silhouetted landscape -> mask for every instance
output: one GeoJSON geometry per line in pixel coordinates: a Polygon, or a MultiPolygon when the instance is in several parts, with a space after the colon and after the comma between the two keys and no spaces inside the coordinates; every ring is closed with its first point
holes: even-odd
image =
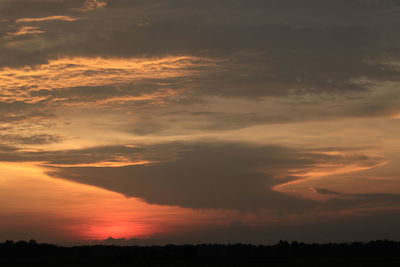
{"type": "Polygon", "coordinates": [[[400,266],[400,242],[384,240],[380,241],[345,243],[311,244],[282,241],[275,245],[260,245],[234,244],[219,245],[213,244],[191,245],[143,246],[105,246],[101,245],[65,247],[44,243],[40,243],[33,240],[20,242],[6,241],[0,244],[0,266],[400,266]]]}

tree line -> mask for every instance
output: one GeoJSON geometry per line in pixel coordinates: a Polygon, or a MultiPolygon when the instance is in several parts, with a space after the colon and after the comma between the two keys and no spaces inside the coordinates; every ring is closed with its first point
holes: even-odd
{"type": "Polygon", "coordinates": [[[36,263],[44,266],[58,263],[75,264],[103,263],[123,264],[120,266],[129,266],[124,264],[135,267],[134,263],[155,262],[214,262],[277,262],[281,260],[334,259],[385,259],[396,266],[400,266],[400,242],[385,240],[380,240],[367,242],[312,244],[297,242],[280,241],[277,245],[226,244],[178,245],[154,246],[109,246],[99,245],[66,247],[43,243],[39,243],[33,240],[15,242],[8,240],[0,244],[0,265],[15,263],[23,264],[36,263]]]}

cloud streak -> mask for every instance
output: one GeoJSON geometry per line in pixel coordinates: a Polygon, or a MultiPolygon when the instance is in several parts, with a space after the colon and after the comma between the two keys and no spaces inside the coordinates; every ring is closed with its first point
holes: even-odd
{"type": "Polygon", "coordinates": [[[21,18],[16,20],[15,22],[18,23],[24,23],[37,22],[56,21],[65,21],[70,22],[79,20],[76,18],[68,16],[63,16],[59,15],[61,16],[53,16],[34,18],[21,18]]]}

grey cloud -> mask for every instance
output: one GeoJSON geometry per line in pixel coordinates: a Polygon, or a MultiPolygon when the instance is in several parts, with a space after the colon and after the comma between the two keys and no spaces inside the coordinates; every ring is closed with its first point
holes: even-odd
{"type": "Polygon", "coordinates": [[[292,212],[315,206],[312,201],[291,197],[272,190],[273,186],[298,178],[286,174],[291,170],[308,168],[322,162],[332,162],[339,163],[343,161],[363,162],[375,161],[366,157],[346,158],[322,155],[318,155],[276,146],[258,146],[236,143],[174,143],[170,144],[157,145],[144,148],[143,158],[151,158],[158,154],[160,162],[147,165],[115,168],[76,167],[64,168],[53,168],[48,171],[49,175],[85,184],[95,185],[133,197],[139,197],[151,203],[167,205],[176,205],[194,208],[228,208],[244,210],[249,209],[267,208],[279,213],[292,212]],[[285,178],[276,178],[285,174],[285,178]]]}
{"type": "MultiPolygon", "coordinates": [[[[362,86],[351,81],[355,78],[366,77],[376,80],[398,80],[399,76],[397,71],[390,68],[383,68],[378,62],[384,57],[390,57],[392,48],[397,47],[400,41],[392,26],[400,19],[386,10],[395,4],[390,1],[381,1],[374,4],[361,1],[318,1],[310,0],[301,4],[295,1],[237,1],[172,1],[167,3],[158,1],[109,1],[109,7],[100,13],[94,13],[87,16],[85,20],[65,24],[62,28],[48,26],[46,36],[54,41],[55,45],[46,49],[46,59],[61,55],[106,56],[128,57],[143,56],[158,56],[174,54],[200,55],[231,59],[215,73],[210,73],[206,79],[202,79],[196,91],[200,94],[230,96],[241,96],[256,97],[270,95],[285,95],[291,90],[302,92],[342,92],[352,90],[367,90],[362,86]],[[309,17],[315,17],[314,21],[309,21],[309,17]]],[[[29,55],[22,60],[41,60],[29,55]]],[[[16,51],[16,55],[22,52],[16,51]]]]}
{"type": "Polygon", "coordinates": [[[7,152],[14,152],[18,150],[18,148],[13,146],[6,145],[0,144],[0,153],[7,152]]]}
{"type": "Polygon", "coordinates": [[[14,19],[21,18],[42,17],[54,15],[61,15],[67,12],[71,12],[75,8],[80,8],[86,0],[23,0],[13,1],[15,0],[1,0],[4,2],[0,7],[0,12],[6,17],[14,19]]]}
{"type": "Polygon", "coordinates": [[[0,122],[7,123],[11,123],[18,122],[41,119],[46,118],[51,118],[55,115],[50,112],[41,104],[36,104],[26,103],[22,101],[6,102],[0,102],[0,122]]]}
{"type": "Polygon", "coordinates": [[[278,205],[287,209],[295,209],[307,205],[308,201],[295,199],[273,191],[268,188],[274,184],[274,173],[289,166],[298,167],[310,164],[312,161],[289,156],[293,152],[277,147],[271,147],[257,148],[231,144],[227,145],[208,144],[188,145],[171,144],[170,146],[181,151],[178,158],[170,161],[141,166],[114,168],[58,168],[47,172],[52,176],[59,177],[77,182],[99,186],[133,197],[139,197],[151,203],[167,205],[177,205],[196,208],[226,208],[249,209],[268,207],[278,205]],[[267,175],[257,172],[257,168],[269,168],[267,175]],[[114,177],[111,181],[108,177],[114,177]]]}
{"type": "Polygon", "coordinates": [[[376,207],[395,208],[399,207],[400,201],[400,194],[378,193],[356,193],[358,194],[350,193],[343,193],[330,190],[322,188],[317,188],[315,189],[319,194],[332,196],[336,197],[332,199],[326,203],[325,208],[335,210],[339,210],[344,208],[353,207],[363,207],[364,209],[370,207],[376,207]]]}
{"type": "Polygon", "coordinates": [[[4,142],[5,142],[18,145],[40,145],[56,143],[60,142],[62,139],[62,137],[56,135],[44,134],[39,134],[27,136],[15,135],[11,134],[7,134],[5,135],[0,135],[0,139],[4,142]]]}
{"type": "Polygon", "coordinates": [[[376,193],[352,194],[336,192],[330,190],[324,189],[318,189],[317,192],[327,195],[337,196],[325,203],[325,209],[330,210],[340,210],[348,208],[360,208],[365,210],[364,213],[368,213],[368,208],[381,208],[392,208],[397,209],[400,204],[400,194],[376,193]]]}
{"type": "Polygon", "coordinates": [[[134,126],[133,131],[131,127],[125,127],[130,132],[137,134],[141,134],[142,132],[149,133],[156,135],[162,135],[168,133],[169,130],[174,131],[179,131],[182,133],[186,133],[192,131],[222,131],[239,129],[261,124],[270,123],[284,123],[290,121],[296,120],[296,118],[288,118],[284,115],[276,116],[277,115],[269,116],[254,112],[240,113],[218,112],[196,111],[191,112],[189,111],[178,111],[171,113],[162,115],[164,124],[159,123],[157,124],[149,119],[144,123],[132,123],[134,126]],[[178,129],[172,127],[179,121],[182,129],[178,129]]]}
{"type": "Polygon", "coordinates": [[[347,156],[322,154],[276,146],[258,146],[242,143],[228,143],[202,142],[200,143],[170,143],[137,147],[123,146],[96,147],[78,150],[50,151],[27,151],[7,146],[0,147],[0,160],[16,162],[39,162],[47,169],[46,173],[53,177],[96,186],[124,194],[128,197],[138,197],[150,203],[165,205],[174,205],[198,209],[233,209],[245,211],[251,210],[266,209],[276,215],[297,214],[320,212],[334,212],[354,208],[397,207],[400,202],[400,195],[392,194],[343,194],[325,189],[316,189],[319,193],[334,196],[331,200],[321,203],[284,194],[273,190],[274,186],[301,178],[290,174],[292,170],[306,170],[324,164],[355,164],[372,167],[383,160],[353,153],[347,156]],[[142,165],[133,165],[122,167],[100,167],[102,162],[120,162],[121,158],[135,162],[145,160],[153,163],[142,165]],[[99,167],[75,167],[81,165],[97,163],[99,167]]]}
{"type": "MultiPolygon", "coordinates": [[[[157,92],[166,88],[182,92],[178,99],[168,99],[170,106],[157,111],[139,110],[149,102],[121,105],[126,109],[137,111],[138,117],[148,118],[152,114],[165,118],[163,122],[137,118],[136,124],[126,126],[125,130],[138,135],[165,134],[177,120],[190,121],[200,121],[200,125],[188,125],[184,131],[203,130],[237,129],[260,124],[327,119],[339,117],[386,116],[398,112],[399,92],[378,96],[370,95],[375,82],[399,81],[400,74],[397,68],[381,62],[396,60],[396,50],[400,45],[400,39],[395,28],[399,21],[396,11],[399,5],[393,1],[325,1],[308,0],[301,3],[292,0],[280,1],[181,1],[131,1],[116,0],[108,2],[107,7],[99,11],[81,14],[82,20],[71,22],[41,22],[41,28],[46,32],[40,36],[19,37],[13,41],[0,40],[4,54],[0,63],[5,66],[46,63],[49,59],[66,56],[147,57],[188,54],[209,57],[219,60],[215,66],[195,68],[202,73],[196,76],[189,75],[173,79],[146,79],[121,86],[85,87],[63,88],[59,90],[30,92],[32,96],[46,96],[42,105],[49,105],[53,100],[60,104],[103,100],[117,96],[133,96],[157,92]],[[316,96],[313,103],[303,103],[301,97],[283,106],[279,114],[272,113],[267,108],[262,112],[247,112],[238,114],[222,111],[188,108],[188,104],[200,103],[210,96],[256,100],[271,97],[311,95],[316,96]],[[346,101],[353,97],[365,98],[359,101],[346,101]],[[180,110],[185,110],[181,115],[169,115],[180,110]],[[370,83],[356,82],[363,77],[370,83]],[[21,47],[9,43],[21,41],[21,47]],[[333,100],[321,96],[331,95],[333,100]],[[340,99],[334,100],[337,95],[340,99]]],[[[72,15],[80,13],[73,8],[83,6],[83,1],[9,1],[1,7],[9,16],[3,23],[6,27],[14,27],[11,17],[33,17],[64,14],[72,15]]],[[[15,111],[4,116],[3,120],[22,120],[32,113],[15,111]]],[[[23,106],[23,103],[14,103],[10,106],[23,106]]]]}
{"type": "Polygon", "coordinates": [[[326,189],[319,188],[315,189],[316,191],[317,192],[324,195],[342,195],[339,193],[334,191],[328,190],[326,189]]]}
{"type": "MultiPolygon", "coordinates": [[[[400,113],[400,94],[395,83],[377,88],[371,88],[370,91],[353,93],[344,92],[340,95],[327,94],[323,95],[301,95],[279,96],[255,100],[243,98],[237,100],[230,98],[204,98],[193,103],[188,99],[178,102],[173,102],[169,105],[160,109],[154,108],[141,111],[140,118],[134,121],[121,126],[121,130],[137,134],[148,133],[156,135],[177,134],[186,134],[195,131],[223,131],[240,129],[257,125],[270,124],[282,124],[312,121],[320,121],[335,120],[339,118],[367,118],[392,116],[400,113]],[[142,127],[142,131],[135,131],[142,127]]],[[[133,108],[132,105],[126,108],[133,108]]]]}
{"type": "Polygon", "coordinates": [[[153,121],[149,118],[144,117],[139,120],[131,125],[127,126],[127,129],[124,129],[125,131],[133,133],[137,135],[149,135],[153,134],[158,135],[164,133],[162,132],[169,129],[168,125],[163,124],[153,121]]]}

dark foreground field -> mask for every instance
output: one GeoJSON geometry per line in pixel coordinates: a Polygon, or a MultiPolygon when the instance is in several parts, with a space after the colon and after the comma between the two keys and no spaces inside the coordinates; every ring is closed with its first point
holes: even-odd
{"type": "Polygon", "coordinates": [[[94,246],[62,247],[49,244],[39,244],[33,241],[27,242],[23,241],[17,242],[7,241],[0,244],[0,266],[55,266],[59,267],[80,266],[187,266],[297,266],[349,266],[353,267],[364,266],[400,266],[400,242],[384,241],[374,241],[366,243],[336,244],[307,244],[294,242],[290,243],[283,241],[276,245],[270,246],[259,246],[238,244],[232,245],[186,245],[176,246],[172,245],[164,246],[94,246]]]}

